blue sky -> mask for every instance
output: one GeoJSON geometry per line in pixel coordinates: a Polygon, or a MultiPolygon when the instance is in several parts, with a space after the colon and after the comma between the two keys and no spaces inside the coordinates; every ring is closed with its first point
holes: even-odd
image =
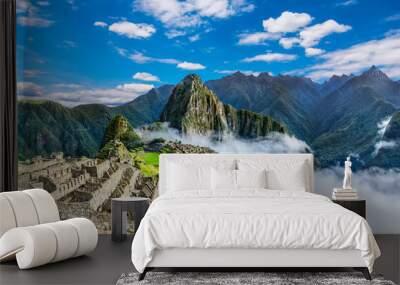
{"type": "Polygon", "coordinates": [[[400,79],[400,1],[340,0],[256,0],[113,0],[17,0],[17,47],[18,89],[21,98],[40,98],[56,100],[69,106],[87,103],[103,103],[109,105],[117,105],[130,101],[153,87],[168,83],[176,84],[188,73],[197,73],[205,80],[220,78],[238,70],[256,76],[260,72],[269,72],[274,75],[283,74],[307,76],[320,83],[334,74],[360,73],[374,63],[394,79],[400,79]]]}

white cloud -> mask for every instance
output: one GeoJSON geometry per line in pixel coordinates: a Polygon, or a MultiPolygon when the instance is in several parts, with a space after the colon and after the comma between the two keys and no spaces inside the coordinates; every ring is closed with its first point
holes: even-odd
{"type": "Polygon", "coordinates": [[[400,35],[400,29],[392,29],[388,30],[387,32],[385,32],[384,36],[387,37],[398,35],[400,35]]]}
{"type": "Polygon", "coordinates": [[[43,96],[44,92],[44,91],[43,87],[35,83],[31,82],[18,82],[17,85],[17,92],[18,96],[27,97],[39,97],[43,96]]]}
{"type": "Polygon", "coordinates": [[[194,42],[200,40],[200,35],[199,34],[195,34],[195,35],[189,37],[189,41],[192,42],[194,42]]]}
{"type": "Polygon", "coordinates": [[[192,27],[201,24],[201,17],[197,14],[190,14],[190,11],[188,3],[175,0],[135,0],[134,3],[135,8],[147,14],[152,16],[162,22],[166,27],[173,28],[179,28],[192,27]]]}
{"type": "Polygon", "coordinates": [[[325,51],[322,49],[317,48],[313,48],[309,47],[310,48],[306,48],[305,51],[306,56],[309,57],[320,55],[324,53],[325,51]]]}
{"type": "MultiPolygon", "coordinates": [[[[150,57],[146,56],[142,53],[138,52],[136,52],[130,55],[129,56],[130,59],[135,62],[141,64],[149,62],[154,61],[154,59],[150,57]]],[[[124,56],[126,53],[126,49],[125,51],[122,55],[124,56]]]]}
{"type": "Polygon", "coordinates": [[[399,79],[400,77],[400,68],[398,64],[393,64],[395,65],[385,67],[384,65],[382,68],[381,68],[383,72],[393,78],[399,79]]]}
{"type": "Polygon", "coordinates": [[[67,40],[63,40],[61,44],[58,46],[60,47],[68,49],[72,48],[76,48],[77,46],[77,44],[73,41],[67,40]]]}
{"type": "Polygon", "coordinates": [[[378,128],[377,135],[377,141],[374,146],[374,151],[371,156],[376,156],[381,149],[388,149],[397,147],[397,142],[392,140],[388,141],[382,139],[388,126],[391,120],[392,116],[387,116],[377,123],[377,130],[378,128]]]}
{"type": "Polygon", "coordinates": [[[180,61],[176,59],[170,58],[159,58],[147,56],[140,52],[136,52],[132,54],[127,56],[128,58],[137,63],[142,64],[153,62],[176,65],[177,68],[188,70],[199,70],[207,68],[203,65],[198,63],[194,63],[185,61],[180,61]]]}
{"type": "Polygon", "coordinates": [[[110,106],[120,105],[131,101],[139,96],[144,94],[155,86],[151,84],[131,83],[120,84],[114,88],[93,88],[78,84],[70,83],[57,83],[45,87],[32,82],[17,82],[17,93],[19,99],[46,100],[53,100],[67,106],[75,106],[83,104],[104,104],[110,106]]]}
{"type": "Polygon", "coordinates": [[[305,13],[296,13],[288,11],[284,11],[278,18],[270,18],[266,20],[263,20],[263,26],[265,30],[271,33],[285,33],[298,31],[301,28],[307,26],[311,22],[313,18],[309,14],[305,13]]]}
{"type": "Polygon", "coordinates": [[[277,33],[259,32],[255,32],[257,33],[247,33],[239,34],[239,38],[238,45],[253,45],[264,44],[266,41],[271,40],[275,40],[280,39],[281,35],[277,33]]]}
{"type": "Polygon", "coordinates": [[[250,4],[245,0],[188,0],[184,1],[174,0],[134,0],[134,8],[147,14],[157,19],[164,24],[165,27],[175,29],[182,29],[190,27],[195,27],[207,23],[207,19],[223,19],[240,13],[253,11],[254,5],[250,4]]]}
{"type": "Polygon", "coordinates": [[[336,4],[336,6],[351,6],[356,5],[358,4],[358,0],[344,0],[346,1],[342,1],[336,4]]]}
{"type": "Polygon", "coordinates": [[[324,51],[321,49],[311,48],[319,43],[321,39],[333,33],[342,33],[351,29],[351,27],[347,25],[339,24],[334,20],[331,19],[319,24],[308,26],[314,18],[306,13],[296,13],[288,11],[284,11],[278,18],[270,18],[263,21],[264,29],[268,32],[262,32],[243,34],[239,34],[239,45],[249,45],[264,44],[268,40],[279,40],[279,44],[285,49],[290,49],[295,45],[299,45],[305,48],[306,56],[310,56],[321,55],[324,51]],[[287,33],[293,33],[296,32],[295,36],[287,37],[282,37],[287,33]]]}
{"type": "Polygon", "coordinates": [[[50,4],[50,2],[48,1],[39,1],[36,3],[40,6],[49,6],[50,4]]]}
{"type": "Polygon", "coordinates": [[[335,74],[348,74],[361,72],[373,65],[380,67],[387,74],[392,77],[400,77],[400,34],[396,34],[392,36],[388,36],[378,40],[373,40],[354,45],[346,49],[337,50],[320,56],[322,61],[308,69],[308,76],[314,79],[320,79],[327,78],[335,74]]]}
{"type": "Polygon", "coordinates": [[[306,28],[300,32],[300,45],[304,47],[311,47],[317,45],[321,39],[333,33],[341,33],[349,31],[351,28],[351,26],[339,24],[334,20],[330,19],[322,23],[311,26],[306,28]]]}
{"type": "Polygon", "coordinates": [[[90,88],[82,86],[73,87],[72,85],[68,88],[69,83],[64,85],[60,84],[55,91],[40,97],[39,99],[48,99],[56,101],[68,106],[75,106],[83,104],[104,104],[110,106],[115,106],[127,103],[144,94],[154,87],[152,84],[129,83],[121,84],[113,88],[90,88]]]}
{"type": "Polygon", "coordinates": [[[298,44],[300,41],[299,39],[294,37],[289,37],[291,38],[281,38],[279,41],[279,43],[283,48],[288,49],[292,48],[294,44],[298,44]]]}
{"type": "Polygon", "coordinates": [[[148,91],[155,87],[154,86],[153,84],[134,83],[126,83],[117,86],[117,89],[130,92],[139,93],[143,93],[148,91]]]}
{"type": "Polygon", "coordinates": [[[225,0],[192,0],[187,2],[194,6],[195,11],[199,13],[202,17],[226,18],[232,16],[241,12],[251,12],[255,8],[254,5],[246,3],[248,1],[242,0],[231,0],[233,1],[225,0]]]}
{"type": "Polygon", "coordinates": [[[131,38],[139,39],[151,37],[156,31],[156,30],[153,25],[142,23],[134,23],[126,21],[120,21],[109,26],[109,30],[118,34],[121,35],[131,38]]]}
{"type": "Polygon", "coordinates": [[[373,157],[377,155],[381,149],[388,149],[395,148],[397,145],[396,141],[392,141],[379,140],[374,146],[374,150],[372,154],[373,157]]]}
{"type": "Polygon", "coordinates": [[[377,124],[377,129],[378,129],[377,133],[379,138],[382,138],[389,124],[392,117],[393,116],[388,116],[384,118],[379,122],[377,124]]]}
{"type": "Polygon", "coordinates": [[[249,70],[215,70],[213,71],[219,74],[233,74],[237,72],[244,73],[242,74],[248,75],[252,75],[256,77],[262,72],[260,72],[249,70]]]}
{"type": "Polygon", "coordinates": [[[398,14],[394,14],[385,18],[385,21],[399,21],[400,19],[400,13],[396,13],[398,14]]]}
{"type": "Polygon", "coordinates": [[[265,53],[267,54],[262,54],[254,56],[254,57],[245,58],[241,61],[246,62],[278,62],[291,61],[296,59],[298,57],[297,56],[292,54],[272,53],[265,53]]]}
{"type": "Polygon", "coordinates": [[[168,30],[165,34],[165,36],[169,39],[171,39],[185,35],[186,33],[185,31],[172,29],[173,30],[168,30]]]}
{"type": "Polygon", "coordinates": [[[178,68],[186,70],[201,70],[207,68],[201,64],[197,63],[193,63],[184,61],[185,62],[178,63],[177,66],[178,68]]]}
{"type": "Polygon", "coordinates": [[[83,86],[79,84],[71,83],[57,83],[52,85],[53,88],[62,89],[75,89],[82,88],[83,86]]]}
{"type": "Polygon", "coordinates": [[[108,88],[95,88],[91,89],[86,89],[70,91],[62,91],[50,93],[46,99],[54,100],[63,104],[67,106],[75,106],[85,104],[104,104],[110,106],[114,106],[123,104],[131,101],[141,95],[133,91],[129,91],[120,89],[108,88]]]}
{"type": "Polygon", "coordinates": [[[151,57],[147,56],[142,53],[138,52],[136,52],[128,56],[129,58],[130,59],[135,62],[141,64],[152,62],[156,62],[168,64],[176,64],[174,65],[181,63],[178,60],[170,58],[159,58],[151,57]]]}
{"type": "Polygon", "coordinates": [[[34,69],[24,69],[24,77],[30,78],[39,77],[37,76],[47,73],[45,72],[40,70],[34,69]]]}
{"type": "Polygon", "coordinates": [[[16,2],[16,10],[17,14],[24,13],[31,14],[29,15],[37,14],[39,8],[32,4],[30,0],[19,0],[17,1],[16,2]]]}
{"type": "Polygon", "coordinates": [[[122,57],[126,57],[128,53],[128,52],[127,50],[123,48],[115,47],[115,49],[119,55],[124,56],[122,57]]]}
{"type": "Polygon", "coordinates": [[[41,27],[48,27],[52,25],[53,25],[54,21],[43,18],[38,17],[26,16],[18,16],[17,19],[17,23],[22,26],[41,27]]]}
{"type": "Polygon", "coordinates": [[[101,27],[106,27],[109,25],[107,23],[100,21],[96,21],[95,23],[94,21],[94,26],[101,27]]]}
{"type": "Polygon", "coordinates": [[[133,75],[133,79],[144,80],[142,81],[158,82],[161,80],[156,76],[152,74],[145,72],[138,72],[133,75]]]}
{"type": "MultiPolygon", "coordinates": [[[[54,24],[54,21],[50,20],[45,17],[41,16],[40,9],[30,1],[28,0],[18,0],[16,2],[17,22],[18,24],[22,26],[38,27],[45,28],[43,27],[48,27],[54,24]]],[[[45,5],[41,5],[39,6],[43,6],[45,5]]]]}

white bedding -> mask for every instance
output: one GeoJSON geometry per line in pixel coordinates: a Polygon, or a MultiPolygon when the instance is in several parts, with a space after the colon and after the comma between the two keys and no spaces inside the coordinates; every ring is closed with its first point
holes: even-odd
{"type": "Polygon", "coordinates": [[[167,193],[154,200],[142,221],[134,238],[132,246],[132,261],[136,269],[141,273],[152,258],[155,249],[176,248],[259,248],[320,249],[358,249],[371,273],[374,261],[381,254],[367,222],[360,216],[332,202],[327,198],[320,195],[297,191],[287,191],[248,189],[239,191],[211,193],[194,191],[175,192],[167,193]]]}

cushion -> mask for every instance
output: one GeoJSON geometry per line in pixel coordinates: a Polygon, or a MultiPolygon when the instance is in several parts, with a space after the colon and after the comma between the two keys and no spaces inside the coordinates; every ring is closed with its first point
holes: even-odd
{"type": "Polygon", "coordinates": [[[50,262],[55,262],[73,257],[77,251],[79,240],[82,244],[83,238],[79,239],[77,231],[73,227],[72,225],[64,221],[60,222],[61,221],[57,222],[49,223],[41,225],[44,227],[50,228],[52,232],[55,236],[57,243],[57,248],[54,256],[50,262]]]}
{"type": "Polygon", "coordinates": [[[7,199],[10,205],[13,210],[13,213],[15,217],[16,225],[18,227],[30,226],[35,225],[39,223],[37,212],[35,206],[31,197],[22,191],[15,191],[11,192],[5,192],[1,193],[1,196],[7,199]]]}
{"type": "Polygon", "coordinates": [[[239,189],[244,188],[266,188],[268,187],[267,180],[267,171],[264,169],[260,170],[238,170],[236,171],[237,175],[237,186],[239,189]]]}
{"type": "Polygon", "coordinates": [[[95,249],[98,239],[97,231],[95,226],[90,220],[83,218],[75,218],[67,220],[25,227],[18,227],[8,230],[0,239],[0,261],[12,259],[15,256],[20,269],[26,269],[78,256],[83,255],[95,249]]]}
{"type": "Polygon", "coordinates": [[[51,194],[46,191],[42,189],[31,189],[29,190],[25,190],[22,192],[29,195],[33,202],[39,219],[39,224],[55,222],[60,220],[59,213],[55,200],[52,198],[51,194]]]}
{"type": "Polygon", "coordinates": [[[98,240],[98,233],[96,228],[93,222],[85,218],[74,218],[62,221],[69,224],[74,227],[78,236],[78,247],[75,252],[74,257],[80,256],[92,251],[96,248],[98,240]]]}
{"type": "Polygon", "coordinates": [[[11,205],[7,198],[5,198],[5,196],[0,195],[0,238],[6,232],[11,229],[17,227],[16,222],[13,210],[11,205]]]}
{"type": "Polygon", "coordinates": [[[267,188],[274,190],[301,191],[306,191],[309,187],[309,171],[308,165],[305,161],[301,160],[296,161],[291,159],[286,160],[274,161],[266,161],[255,159],[242,159],[238,161],[238,170],[252,170],[267,169],[267,188]]]}
{"type": "Polygon", "coordinates": [[[224,169],[212,168],[212,187],[214,191],[231,191],[236,190],[237,186],[236,175],[236,170],[230,169],[224,169]]]}
{"type": "Polygon", "coordinates": [[[272,169],[267,172],[268,188],[273,189],[279,190],[296,191],[306,191],[308,182],[308,176],[304,174],[306,173],[305,168],[305,163],[298,163],[296,164],[292,164],[291,167],[285,169],[284,171],[280,169],[272,169]]]}
{"type": "Polygon", "coordinates": [[[206,166],[190,165],[181,165],[173,163],[169,163],[167,168],[168,174],[167,187],[168,191],[181,191],[198,189],[212,190],[211,173],[211,167],[206,166]]]}
{"type": "Polygon", "coordinates": [[[0,239],[0,259],[5,258],[6,261],[8,256],[16,258],[18,265],[20,269],[27,269],[45,264],[51,262],[55,255],[57,250],[57,241],[56,237],[51,229],[46,227],[43,225],[34,225],[36,226],[20,227],[14,228],[6,232],[0,239]]]}

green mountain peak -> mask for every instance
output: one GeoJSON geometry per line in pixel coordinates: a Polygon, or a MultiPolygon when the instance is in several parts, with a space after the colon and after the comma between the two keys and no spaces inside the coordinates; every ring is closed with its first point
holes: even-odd
{"type": "Polygon", "coordinates": [[[111,141],[119,141],[124,144],[124,145],[128,150],[132,149],[136,147],[140,144],[140,137],[136,133],[131,125],[125,117],[121,115],[117,115],[110,121],[106,129],[100,148],[102,148],[111,141]]]}
{"type": "Polygon", "coordinates": [[[160,117],[160,121],[169,122],[171,127],[175,128],[185,134],[197,134],[215,137],[221,140],[225,135],[230,134],[246,138],[254,138],[262,136],[266,136],[269,132],[286,132],[286,128],[282,125],[271,118],[246,110],[237,110],[230,105],[222,103],[218,98],[202,81],[198,75],[192,74],[185,77],[180,83],[176,85],[160,117]]]}

